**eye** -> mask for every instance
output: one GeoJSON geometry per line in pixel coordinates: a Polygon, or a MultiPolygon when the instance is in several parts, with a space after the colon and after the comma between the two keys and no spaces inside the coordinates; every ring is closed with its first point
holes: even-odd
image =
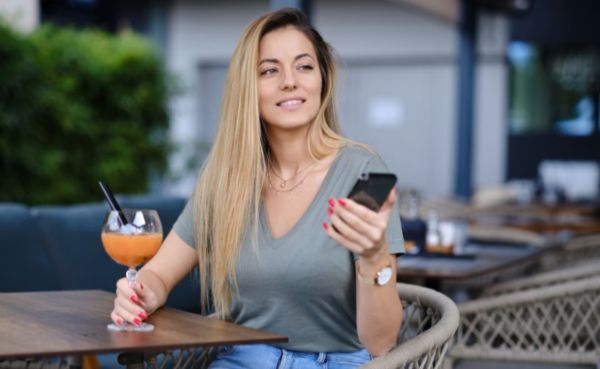
{"type": "Polygon", "coordinates": [[[265,69],[260,72],[260,75],[263,76],[271,75],[277,72],[277,69],[275,68],[267,68],[269,69],[265,69]]]}
{"type": "Polygon", "coordinates": [[[303,64],[298,67],[299,70],[305,70],[309,71],[314,69],[314,67],[312,65],[308,64],[303,64]]]}

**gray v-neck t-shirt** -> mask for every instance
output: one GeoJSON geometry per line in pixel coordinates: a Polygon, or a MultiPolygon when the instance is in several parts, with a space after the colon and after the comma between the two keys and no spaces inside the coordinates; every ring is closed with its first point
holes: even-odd
{"type": "MultiPolygon", "coordinates": [[[[280,238],[273,239],[262,206],[260,216],[256,249],[252,243],[251,230],[246,236],[240,252],[236,271],[239,293],[234,292],[231,310],[231,321],[241,325],[282,334],[289,337],[289,342],[280,346],[289,350],[312,352],[347,352],[359,350],[362,346],[358,338],[356,324],[356,283],[353,254],[326,235],[321,224],[328,221],[326,213],[329,198],[346,197],[362,172],[389,172],[379,156],[359,146],[347,145],[340,150],[312,203],[290,231],[280,238]]],[[[190,200],[174,226],[175,233],[191,246],[195,247],[193,206],[190,200]]],[[[395,207],[388,225],[387,236],[390,254],[401,254],[405,250],[398,211],[395,207]]]]}

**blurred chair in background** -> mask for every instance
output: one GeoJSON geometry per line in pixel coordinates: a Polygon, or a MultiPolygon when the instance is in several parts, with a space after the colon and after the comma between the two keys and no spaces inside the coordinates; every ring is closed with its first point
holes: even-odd
{"type": "Polygon", "coordinates": [[[589,271],[579,274],[574,270],[569,273],[533,277],[530,281],[523,279],[511,285],[504,285],[496,289],[497,295],[481,298],[458,305],[461,317],[459,327],[452,347],[449,351],[446,367],[452,367],[455,360],[493,360],[507,362],[590,364],[600,366],[600,274],[589,271]]]}

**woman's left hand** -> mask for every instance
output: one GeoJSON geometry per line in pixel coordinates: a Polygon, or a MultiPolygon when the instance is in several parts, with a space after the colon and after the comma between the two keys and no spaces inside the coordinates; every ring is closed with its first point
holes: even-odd
{"type": "Polygon", "coordinates": [[[395,187],[390,192],[386,200],[378,212],[373,211],[366,207],[350,199],[344,198],[334,199],[330,198],[328,201],[329,205],[327,212],[330,218],[330,223],[323,223],[323,227],[330,237],[349,250],[359,255],[364,259],[368,259],[378,254],[378,253],[386,243],[385,238],[386,231],[392,210],[397,198],[395,187]]]}

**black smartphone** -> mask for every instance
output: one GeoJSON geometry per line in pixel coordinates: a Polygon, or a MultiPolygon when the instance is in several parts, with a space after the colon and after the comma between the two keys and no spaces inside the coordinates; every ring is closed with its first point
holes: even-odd
{"type": "Polygon", "coordinates": [[[391,173],[362,173],[348,196],[348,197],[374,211],[378,211],[385,201],[391,190],[396,183],[397,177],[391,173]]]}

